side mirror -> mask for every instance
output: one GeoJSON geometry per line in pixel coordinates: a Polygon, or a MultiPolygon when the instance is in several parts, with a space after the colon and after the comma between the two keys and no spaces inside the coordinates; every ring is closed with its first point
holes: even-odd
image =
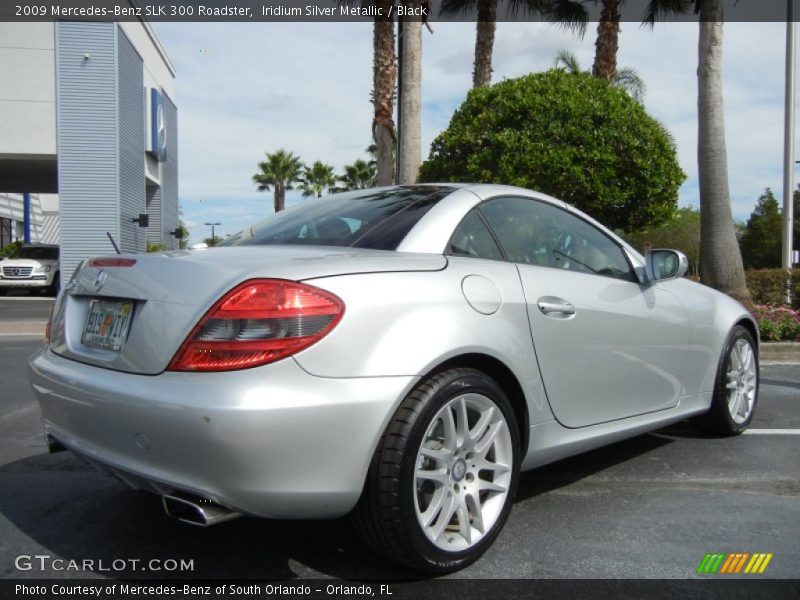
{"type": "Polygon", "coordinates": [[[688,258],[681,252],[669,249],[656,249],[654,250],[648,250],[645,254],[645,266],[647,278],[649,282],[655,282],[682,277],[688,271],[689,263],[688,258]]]}

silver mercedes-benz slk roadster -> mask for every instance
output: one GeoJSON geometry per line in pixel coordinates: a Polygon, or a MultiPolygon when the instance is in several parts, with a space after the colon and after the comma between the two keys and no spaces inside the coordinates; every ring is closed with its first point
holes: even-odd
{"type": "Polygon", "coordinates": [[[682,277],[688,265],[685,255],[668,249],[639,253],[594,220],[558,199],[507,186],[442,184],[371,189],[314,199],[275,215],[225,241],[224,247],[148,255],[115,255],[85,260],[56,300],[46,345],[30,359],[31,383],[41,407],[44,428],[51,450],[67,448],[129,484],[161,495],[168,514],[203,526],[243,515],[277,518],[337,517],[349,513],[365,541],[381,553],[420,570],[446,573],[476,560],[496,538],[510,512],[519,472],[691,417],[705,430],[726,436],[744,431],[752,418],[758,394],[758,329],[750,313],[729,297],[682,277]]]}

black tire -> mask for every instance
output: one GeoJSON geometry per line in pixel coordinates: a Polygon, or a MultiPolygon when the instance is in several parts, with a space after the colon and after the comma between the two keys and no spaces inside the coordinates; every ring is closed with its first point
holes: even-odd
{"type": "MultiPolygon", "coordinates": [[[[380,554],[420,571],[441,574],[461,569],[478,559],[492,544],[502,528],[511,509],[519,475],[520,453],[519,431],[513,408],[505,393],[495,381],[480,371],[466,368],[458,368],[442,372],[420,383],[403,401],[388,425],[373,457],[362,496],[352,515],[356,529],[365,543],[380,554]],[[504,420],[509,433],[512,458],[507,491],[502,508],[494,515],[495,521],[471,546],[459,551],[447,551],[434,544],[425,533],[417,515],[415,474],[419,450],[440,410],[452,400],[469,393],[478,394],[490,400],[504,420]]],[[[466,495],[466,482],[477,481],[470,472],[462,482],[466,495]]],[[[458,484],[453,483],[453,489],[458,490],[458,484]]],[[[450,493],[447,482],[443,487],[450,493]]],[[[459,523],[458,516],[452,518],[459,523]]]]}
{"type": "Polygon", "coordinates": [[[724,346],[719,362],[711,405],[709,411],[692,419],[693,423],[701,430],[712,435],[727,436],[737,435],[746,430],[754,415],[758,399],[759,377],[758,348],[749,330],[743,326],[737,325],[732,329],[724,346]],[[734,419],[729,409],[729,390],[725,387],[728,383],[728,372],[731,368],[732,358],[731,353],[734,346],[740,339],[746,342],[751,347],[755,370],[755,394],[749,413],[744,421],[738,422],[734,419]]]}

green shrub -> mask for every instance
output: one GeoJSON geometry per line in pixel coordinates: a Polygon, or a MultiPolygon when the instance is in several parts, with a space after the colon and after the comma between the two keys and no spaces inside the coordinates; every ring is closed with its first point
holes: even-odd
{"type": "Polygon", "coordinates": [[[0,250],[0,256],[5,256],[9,258],[16,258],[18,250],[24,243],[22,240],[14,242],[8,244],[1,249],[0,250]]]}
{"type": "Polygon", "coordinates": [[[677,161],[675,147],[669,133],[624,91],[588,74],[553,70],[499,82],[493,86],[474,89],[453,116],[447,129],[434,140],[428,160],[421,166],[420,181],[460,181],[510,184],[545,192],[577,206],[613,229],[636,231],[668,221],[676,212],[679,187],[686,178],[677,161]]]}
{"type": "MultiPolygon", "coordinates": [[[[783,269],[752,269],[745,272],[747,284],[753,302],[757,305],[782,306],[784,302],[785,288],[785,279],[786,275],[783,269]]],[[[792,269],[792,307],[800,310],[800,269],[792,269]]]]}
{"type": "Polygon", "coordinates": [[[161,243],[157,243],[147,242],[146,247],[146,253],[152,253],[165,251],[168,249],[165,245],[161,243]]]}

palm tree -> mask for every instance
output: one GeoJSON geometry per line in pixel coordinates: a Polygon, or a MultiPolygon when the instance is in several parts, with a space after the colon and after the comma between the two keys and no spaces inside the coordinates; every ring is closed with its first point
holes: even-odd
{"type": "MultiPolygon", "coordinates": [[[[610,80],[611,84],[624,90],[638,102],[642,103],[646,92],[646,85],[644,81],[633,68],[627,67],[617,71],[613,79],[610,80]]],[[[564,50],[558,52],[554,61],[554,67],[572,73],[578,73],[583,71],[576,56],[572,53],[564,50]]]]}
{"type": "MultiPolygon", "coordinates": [[[[474,55],[473,84],[474,88],[490,85],[491,81],[493,49],[499,0],[443,0],[439,11],[439,15],[466,15],[477,9],[476,38],[474,55]]],[[[583,36],[588,18],[588,13],[581,0],[508,0],[508,12],[512,17],[523,13],[529,15],[538,15],[551,22],[556,23],[583,36]]]]}
{"type": "Polygon", "coordinates": [[[376,167],[370,162],[360,159],[356,159],[352,164],[344,166],[344,174],[337,178],[343,185],[335,188],[331,191],[339,192],[370,188],[376,186],[376,167]]]}
{"type": "Polygon", "coordinates": [[[701,244],[700,261],[701,281],[740,300],[749,300],[740,250],[737,240],[730,202],[723,102],[722,73],[723,13],[721,0],[698,0],[700,20],[699,28],[698,105],[698,167],[701,213],[701,244]]]}
{"type": "Polygon", "coordinates": [[[276,213],[285,209],[285,191],[293,189],[296,182],[300,181],[304,166],[299,157],[283,148],[274,153],[266,153],[267,160],[258,163],[259,171],[251,178],[257,185],[258,191],[269,191],[273,187],[274,195],[274,209],[276,213]]]}
{"type": "Polygon", "coordinates": [[[336,184],[336,177],[332,166],[325,164],[320,161],[315,161],[311,167],[306,166],[302,178],[299,188],[302,190],[302,196],[307,197],[312,196],[321,197],[324,191],[329,190],[336,184]]]}
{"type": "Polygon", "coordinates": [[[395,125],[393,119],[393,104],[396,75],[396,62],[394,28],[394,22],[391,10],[395,0],[376,0],[375,5],[382,16],[375,16],[373,28],[373,88],[372,101],[374,106],[373,135],[376,146],[376,164],[378,185],[391,185],[394,181],[394,155],[393,150],[395,125]]]}
{"type": "Polygon", "coordinates": [[[619,44],[618,39],[620,28],[620,8],[621,0],[602,0],[601,16],[598,22],[597,35],[595,45],[595,58],[592,73],[594,77],[613,81],[617,75],[617,56],[619,44]]]}
{"type": "Polygon", "coordinates": [[[722,0],[651,0],[645,22],[652,25],[660,17],[673,13],[685,13],[691,6],[699,15],[698,74],[698,173],[700,192],[701,226],[700,273],[702,282],[742,301],[748,302],[750,297],[746,284],[742,259],[731,210],[726,148],[722,78],[723,58],[723,11],[722,0]]]}
{"type": "MultiPolygon", "coordinates": [[[[399,116],[398,170],[397,179],[399,184],[408,185],[416,182],[422,161],[421,150],[421,108],[422,48],[422,21],[414,17],[407,17],[402,20],[402,64],[399,116]]],[[[417,6],[417,0],[405,0],[404,5],[411,7],[417,6]]]]}

